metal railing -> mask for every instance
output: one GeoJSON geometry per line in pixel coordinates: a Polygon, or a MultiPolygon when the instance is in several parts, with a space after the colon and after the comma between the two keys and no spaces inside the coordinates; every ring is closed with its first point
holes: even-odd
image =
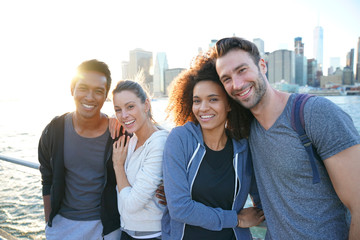
{"type": "Polygon", "coordinates": [[[2,160],[13,163],[24,166],[29,167],[35,169],[39,169],[39,163],[32,162],[24,160],[11,157],[10,157],[3,155],[0,154],[0,160],[2,160]]]}
{"type": "MultiPolygon", "coordinates": [[[[40,164],[35,162],[32,162],[24,160],[6,156],[0,154],[0,160],[2,160],[16,164],[28,167],[35,169],[39,169],[40,164]]],[[[0,240],[3,238],[11,240],[16,238],[11,238],[11,235],[3,231],[1,232],[0,230],[0,240]],[[4,237],[9,237],[10,238],[6,238],[4,237]]],[[[255,227],[252,228],[254,229],[265,229],[266,231],[267,227],[266,222],[264,222],[255,227]]],[[[260,238],[252,238],[257,240],[260,239],[264,239],[264,237],[260,238]]]]}

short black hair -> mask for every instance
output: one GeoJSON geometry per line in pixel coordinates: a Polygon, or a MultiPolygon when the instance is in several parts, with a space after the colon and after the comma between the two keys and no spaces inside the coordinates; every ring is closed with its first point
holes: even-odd
{"type": "MultiPolygon", "coordinates": [[[[93,71],[101,73],[105,75],[107,81],[106,88],[106,97],[108,94],[109,90],[111,86],[112,79],[111,78],[111,73],[107,64],[103,62],[99,61],[95,59],[91,59],[93,60],[88,60],[81,63],[77,68],[77,72],[80,73],[86,72],[93,71]]],[[[76,83],[79,79],[77,74],[72,80],[71,84],[71,88],[74,88],[76,84],[76,83]]]]}

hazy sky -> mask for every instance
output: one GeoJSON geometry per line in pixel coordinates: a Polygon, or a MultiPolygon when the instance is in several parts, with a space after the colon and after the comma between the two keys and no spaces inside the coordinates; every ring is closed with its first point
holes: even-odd
{"type": "Polygon", "coordinates": [[[70,80],[78,64],[85,60],[94,58],[107,62],[113,74],[114,83],[121,79],[121,61],[128,60],[129,50],[140,48],[154,53],[154,61],[157,52],[162,51],[167,53],[169,67],[188,67],[192,57],[196,55],[198,47],[206,48],[211,40],[236,35],[247,39],[260,38],[265,41],[265,51],[270,52],[282,48],[293,50],[295,37],[302,37],[305,45],[305,57],[313,58],[313,30],[318,24],[324,28],[324,71],[326,75],[330,57],[340,57],[342,66],[344,66],[346,54],[353,47],[356,52],[358,38],[360,34],[360,1],[356,0],[292,0],[260,0],[256,1],[222,0],[184,0],[180,1],[166,0],[116,0],[83,1],[73,0],[69,1],[35,0],[0,0],[0,69],[1,73],[0,96],[21,95],[41,97],[58,93],[68,92],[70,80]]]}

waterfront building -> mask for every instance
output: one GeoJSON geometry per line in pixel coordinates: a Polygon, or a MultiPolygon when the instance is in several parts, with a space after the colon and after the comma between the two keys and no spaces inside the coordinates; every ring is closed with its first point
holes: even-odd
{"type": "Polygon", "coordinates": [[[295,61],[295,83],[299,85],[300,86],[305,86],[307,83],[307,60],[305,56],[304,55],[304,43],[302,43],[302,38],[300,37],[298,37],[294,39],[294,43],[295,61]]]}
{"type": "Polygon", "coordinates": [[[331,65],[328,69],[328,76],[333,75],[334,71],[334,69],[331,65]]]}
{"type": "Polygon", "coordinates": [[[317,80],[316,79],[317,67],[317,63],[316,59],[308,59],[307,62],[307,85],[310,86],[314,87],[318,86],[317,80]]]}
{"type": "Polygon", "coordinates": [[[343,73],[343,85],[354,85],[353,71],[350,67],[346,66],[345,68],[344,66],[343,73]]]}
{"type": "Polygon", "coordinates": [[[357,51],[357,59],[356,72],[356,76],[355,81],[356,83],[360,83],[360,37],[358,38],[357,51]]]}
{"type": "Polygon", "coordinates": [[[164,95],[165,95],[165,70],[168,69],[168,64],[166,54],[165,52],[164,52],[157,53],[154,69],[153,84],[153,96],[156,97],[160,97],[164,95]]]}
{"type": "Polygon", "coordinates": [[[295,84],[295,56],[294,51],[286,50],[277,50],[271,53],[270,52],[268,63],[268,78],[270,83],[274,83],[279,82],[283,80],[290,84],[295,84]]]}
{"type": "Polygon", "coordinates": [[[322,70],[319,70],[319,68],[316,72],[315,87],[316,87],[320,86],[320,79],[323,75],[323,74],[322,70]]]}
{"type": "Polygon", "coordinates": [[[325,76],[321,76],[320,79],[320,87],[325,88],[328,86],[335,85],[337,85],[338,86],[343,84],[343,71],[338,67],[335,72],[331,75],[325,76]]]}
{"type": "Polygon", "coordinates": [[[264,42],[263,40],[259,38],[255,38],[254,40],[253,38],[253,42],[257,47],[259,51],[261,57],[263,57],[265,53],[264,50],[264,42]]]}
{"type": "Polygon", "coordinates": [[[322,71],[323,63],[323,29],[321,26],[317,26],[314,30],[314,57],[317,61],[317,69],[322,71]]]}
{"type": "Polygon", "coordinates": [[[304,55],[304,43],[302,43],[302,38],[300,37],[298,37],[294,39],[294,42],[295,54],[302,55],[304,55]]]}
{"type": "Polygon", "coordinates": [[[129,62],[127,61],[123,61],[121,62],[122,78],[123,80],[128,79],[130,78],[129,73],[129,62]]]}
{"type": "MultiPolygon", "coordinates": [[[[267,69],[269,68],[268,65],[269,58],[270,54],[269,52],[265,52],[263,56],[261,57],[263,58],[266,65],[267,69]]],[[[265,74],[266,76],[268,79],[268,72],[267,70],[265,74]]]]}
{"type": "Polygon", "coordinates": [[[344,69],[344,82],[347,82],[343,84],[351,84],[348,82],[354,83],[354,49],[352,49],[347,53],[346,60],[346,67],[344,69]]]}
{"type": "Polygon", "coordinates": [[[354,50],[353,48],[347,53],[346,60],[346,66],[350,68],[352,71],[354,67],[354,50]]]}
{"type": "Polygon", "coordinates": [[[295,83],[299,85],[300,86],[305,86],[307,83],[307,60],[305,56],[297,54],[296,56],[295,54],[295,83]]]}
{"type": "Polygon", "coordinates": [[[184,68],[174,68],[170,69],[166,69],[165,72],[165,95],[168,96],[168,88],[171,83],[182,71],[187,70],[184,68]]]}
{"type": "Polygon", "coordinates": [[[131,50],[129,54],[129,63],[128,72],[129,78],[134,79],[139,73],[143,74],[144,78],[144,83],[151,93],[153,92],[153,77],[150,73],[150,69],[152,68],[153,64],[153,57],[152,52],[146,51],[142,50],[144,49],[136,48],[138,49],[131,50]]]}

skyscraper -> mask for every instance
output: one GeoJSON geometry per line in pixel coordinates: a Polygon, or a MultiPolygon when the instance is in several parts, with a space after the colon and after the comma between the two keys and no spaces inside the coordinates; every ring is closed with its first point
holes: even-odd
{"type": "Polygon", "coordinates": [[[253,38],[253,42],[257,47],[259,51],[261,57],[263,57],[264,53],[265,53],[264,50],[264,42],[263,40],[259,38],[255,38],[254,40],[253,38]]]}
{"type": "Polygon", "coordinates": [[[318,87],[319,85],[319,81],[317,81],[317,63],[316,59],[308,59],[307,62],[307,83],[309,86],[318,87]]]}
{"type": "Polygon", "coordinates": [[[344,69],[344,84],[347,85],[353,85],[354,83],[354,49],[352,49],[347,53],[346,60],[346,66],[344,69]]]}
{"type": "Polygon", "coordinates": [[[268,78],[270,83],[274,83],[279,82],[282,80],[284,80],[290,84],[295,84],[295,55],[293,51],[285,50],[278,50],[271,53],[270,52],[268,63],[268,78]]]}
{"type": "Polygon", "coordinates": [[[317,26],[314,30],[314,57],[317,61],[317,66],[318,70],[322,72],[323,62],[323,30],[321,26],[317,26]]]}
{"type": "Polygon", "coordinates": [[[350,68],[352,71],[354,67],[354,49],[352,49],[347,53],[346,60],[346,66],[350,68]]]}
{"type": "Polygon", "coordinates": [[[127,61],[122,61],[121,64],[122,74],[122,78],[123,80],[128,79],[130,78],[129,73],[129,62],[127,61]]]}
{"type": "Polygon", "coordinates": [[[295,53],[296,54],[304,55],[304,43],[302,43],[302,38],[300,37],[298,37],[294,39],[294,43],[295,53]]]}
{"type": "Polygon", "coordinates": [[[161,52],[157,53],[154,70],[153,85],[153,92],[154,96],[161,96],[165,94],[165,70],[169,69],[168,68],[168,64],[166,54],[165,52],[161,52]]]}
{"type": "Polygon", "coordinates": [[[138,48],[134,50],[131,50],[129,56],[129,60],[128,77],[132,79],[136,77],[138,73],[142,72],[144,76],[144,82],[152,93],[153,89],[153,78],[151,74],[150,76],[150,68],[152,68],[153,62],[152,52],[145,51],[141,49],[138,48]]]}
{"type": "Polygon", "coordinates": [[[167,97],[169,93],[168,90],[169,86],[174,79],[183,71],[187,69],[184,68],[171,68],[173,69],[169,69],[165,70],[165,94],[167,97]]]}
{"type": "Polygon", "coordinates": [[[300,37],[298,37],[294,39],[294,43],[295,61],[295,83],[299,85],[300,86],[305,86],[307,83],[307,60],[305,56],[304,55],[304,43],[302,43],[302,38],[300,37]]]}
{"type": "Polygon", "coordinates": [[[356,73],[356,77],[355,82],[360,83],[360,37],[358,38],[357,51],[357,58],[356,73]]]}

